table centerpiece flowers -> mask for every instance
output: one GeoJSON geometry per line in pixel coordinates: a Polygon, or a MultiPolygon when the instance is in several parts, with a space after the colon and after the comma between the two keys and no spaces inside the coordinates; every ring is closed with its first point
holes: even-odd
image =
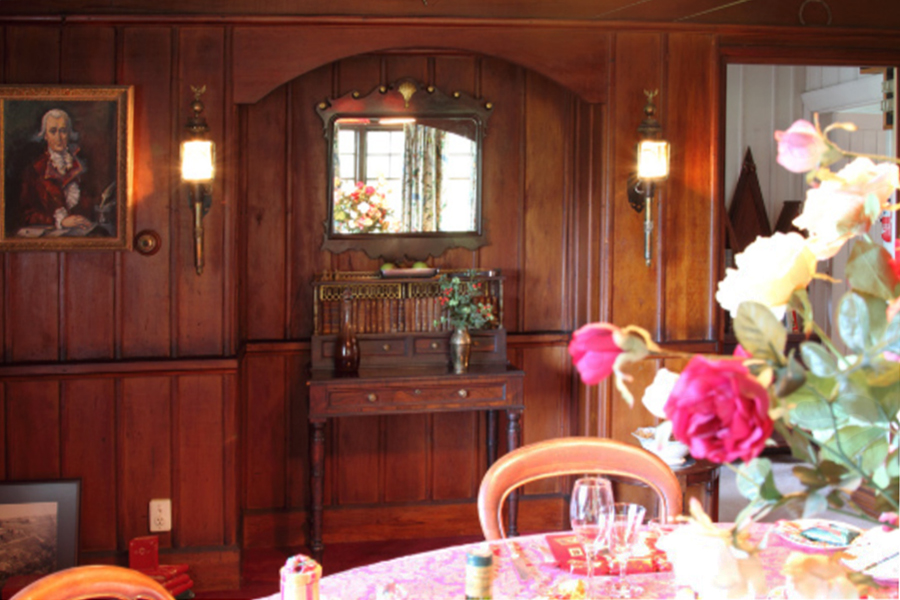
{"type": "MultiPolygon", "coordinates": [[[[760,594],[758,572],[751,561],[756,549],[745,536],[749,524],[779,507],[810,517],[827,509],[896,529],[900,481],[900,260],[866,235],[883,211],[898,210],[889,198],[899,186],[897,160],[844,151],[827,137],[832,129],[856,130],[851,123],[835,123],[822,131],[816,122],[796,121],[788,130],[775,132],[779,163],[792,172],[805,173],[810,187],[802,212],[793,223],[808,234],[780,233],[755,239],[735,260],[718,286],[716,300],[731,316],[738,345],[733,356],[709,356],[660,350],[646,331],[633,325],[621,328],[609,323],[590,323],[574,333],[568,349],[585,385],[597,384],[611,375],[623,399],[633,405],[627,366],[648,357],[680,355],[688,361],[678,376],[664,375],[654,385],[652,402],[670,422],[673,437],[689,446],[692,457],[734,466],[740,491],[749,501],[723,538],[698,505],[692,507],[692,521],[681,542],[674,538],[669,547],[729,547],[734,558],[716,593],[726,597],[754,597],[760,594]],[[806,288],[813,279],[837,281],[817,271],[818,263],[831,258],[852,241],[844,277],[849,288],[839,301],[833,319],[839,342],[830,338],[816,322],[806,288]],[[760,455],[776,430],[799,462],[792,471],[802,487],[799,492],[783,493],[776,488],[770,461],[760,455]],[[787,349],[787,332],[782,320],[787,309],[799,314],[805,339],[797,349],[787,349]],[[863,485],[874,493],[876,510],[883,514],[880,520],[867,514],[851,495],[863,485]],[[850,162],[835,172],[831,167],[845,157],[850,162]]],[[[835,557],[807,557],[791,556],[784,569],[792,597],[805,598],[811,589],[846,596],[871,579],[848,571],[835,557]],[[797,574],[811,571],[828,574],[814,582],[797,574]]],[[[691,578],[708,595],[714,591],[696,577],[709,577],[708,571],[691,578]]]]}

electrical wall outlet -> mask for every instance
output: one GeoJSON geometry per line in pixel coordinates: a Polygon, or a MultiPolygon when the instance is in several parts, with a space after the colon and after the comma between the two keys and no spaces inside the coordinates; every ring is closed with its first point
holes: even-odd
{"type": "Polygon", "coordinates": [[[149,523],[151,532],[167,532],[172,530],[172,514],[171,499],[151,499],[149,506],[149,523]]]}

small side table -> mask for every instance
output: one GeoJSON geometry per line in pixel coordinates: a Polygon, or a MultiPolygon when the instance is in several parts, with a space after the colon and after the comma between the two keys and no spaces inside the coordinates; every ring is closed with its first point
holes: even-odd
{"type": "MultiPolygon", "coordinates": [[[[488,410],[487,447],[489,464],[496,458],[496,410],[506,410],[509,420],[507,438],[508,450],[519,447],[521,435],[520,419],[523,411],[523,371],[509,365],[471,365],[467,373],[454,375],[446,365],[430,367],[360,369],[358,375],[341,377],[331,371],[313,370],[309,382],[309,421],[311,426],[310,473],[311,481],[310,548],[314,559],[321,561],[323,551],[322,528],[324,485],[324,426],[330,417],[488,410]]],[[[509,535],[515,535],[516,527],[517,503],[514,495],[509,498],[509,535]]]]}
{"type": "Polygon", "coordinates": [[[704,509],[713,521],[718,521],[719,503],[719,474],[721,465],[704,460],[689,459],[695,461],[681,468],[672,468],[683,490],[683,509],[686,514],[689,509],[689,501],[693,496],[700,501],[704,509]]]}

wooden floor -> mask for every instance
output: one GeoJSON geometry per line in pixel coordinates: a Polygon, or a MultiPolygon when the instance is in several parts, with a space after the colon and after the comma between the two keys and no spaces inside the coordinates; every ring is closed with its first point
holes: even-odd
{"type": "MultiPolygon", "coordinates": [[[[398,557],[455,545],[480,541],[483,536],[473,536],[333,544],[326,546],[323,562],[323,576],[368,564],[398,557]]],[[[242,552],[242,585],[240,590],[196,593],[197,600],[249,600],[269,596],[280,592],[279,569],[289,557],[299,553],[308,554],[306,548],[247,549],[242,552]]]]}

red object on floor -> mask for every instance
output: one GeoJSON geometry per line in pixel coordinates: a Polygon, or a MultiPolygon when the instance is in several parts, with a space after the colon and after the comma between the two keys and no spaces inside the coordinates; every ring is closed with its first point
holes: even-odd
{"type": "Polygon", "coordinates": [[[45,575],[41,574],[33,574],[31,575],[18,575],[9,577],[6,581],[2,589],[2,593],[0,596],[4,600],[8,600],[22,589],[45,575]]]}
{"type": "Polygon", "coordinates": [[[159,564],[159,555],[158,550],[159,548],[158,535],[133,538],[129,543],[129,567],[138,570],[142,570],[156,568],[159,564]]]}

